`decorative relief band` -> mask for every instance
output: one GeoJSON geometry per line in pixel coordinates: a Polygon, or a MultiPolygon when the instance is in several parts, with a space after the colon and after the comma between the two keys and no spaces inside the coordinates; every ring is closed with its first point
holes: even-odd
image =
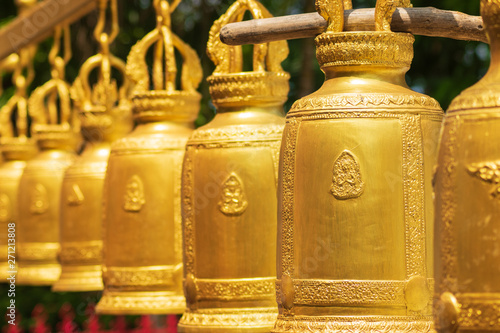
{"type": "Polygon", "coordinates": [[[493,185],[490,193],[491,197],[495,199],[500,196],[500,161],[491,162],[475,163],[470,165],[467,169],[470,174],[476,177],[486,183],[493,185]]]}
{"type": "MultiPolygon", "coordinates": [[[[394,108],[400,108],[404,109],[413,108],[429,108],[437,111],[441,110],[439,103],[434,99],[428,96],[422,95],[414,95],[366,94],[345,94],[341,95],[322,96],[312,97],[307,97],[300,99],[292,105],[291,112],[309,111],[316,110],[329,110],[345,108],[376,107],[384,106],[394,108]]],[[[379,118],[382,112],[374,112],[379,118]]],[[[350,114],[349,118],[356,118],[356,115],[350,114]]]]}
{"type": "Polygon", "coordinates": [[[265,278],[261,279],[229,279],[225,280],[213,279],[195,279],[198,300],[250,300],[273,299],[275,294],[274,286],[275,282],[275,278],[265,278]]]}
{"type": "Polygon", "coordinates": [[[426,256],[425,209],[425,198],[424,168],[421,120],[419,115],[403,115],[400,119],[402,130],[402,141],[403,161],[402,161],[405,216],[406,252],[405,250],[406,262],[407,278],[414,276],[426,276],[425,260],[426,256]]]}
{"type": "Polygon", "coordinates": [[[59,258],[62,263],[73,264],[77,263],[88,264],[99,264],[102,260],[102,241],[94,241],[92,242],[63,242],[61,245],[61,250],[59,254],[59,258]]]}
{"type": "Polygon", "coordinates": [[[433,328],[432,317],[404,317],[374,316],[332,317],[328,316],[318,317],[309,316],[289,317],[280,315],[272,332],[277,333],[293,332],[310,333],[324,333],[335,332],[356,333],[360,332],[387,333],[397,332],[400,333],[425,333],[432,332],[433,328]]]}
{"type": "Polygon", "coordinates": [[[73,165],[67,169],[65,174],[65,178],[78,178],[83,176],[86,177],[92,176],[98,179],[104,179],[105,174],[107,167],[107,162],[95,162],[91,163],[87,163],[80,165],[73,165]]]}
{"type": "Polygon", "coordinates": [[[59,249],[59,243],[22,243],[18,245],[17,252],[20,260],[56,260],[59,249]]]}
{"type": "Polygon", "coordinates": [[[209,326],[226,327],[242,327],[253,328],[270,326],[268,327],[271,328],[276,320],[277,316],[277,308],[248,308],[244,309],[232,309],[224,311],[224,309],[206,309],[194,311],[189,310],[184,313],[179,323],[179,326],[188,326],[205,327],[209,326]]]}
{"type": "Polygon", "coordinates": [[[155,151],[176,150],[184,150],[186,145],[187,139],[177,139],[165,137],[152,137],[148,138],[144,137],[139,137],[135,138],[131,137],[127,137],[116,141],[112,146],[111,153],[114,154],[135,153],[140,150],[142,154],[150,153],[155,151]]]}
{"type": "Polygon", "coordinates": [[[198,141],[202,142],[211,141],[253,141],[257,140],[262,141],[270,141],[281,140],[284,125],[275,125],[251,128],[247,125],[237,125],[239,126],[234,126],[229,129],[218,129],[196,130],[190,140],[189,144],[193,144],[198,141]]]}
{"type": "MultiPolygon", "coordinates": [[[[355,281],[345,280],[331,281],[309,280],[301,280],[293,279],[294,293],[294,303],[300,305],[327,305],[331,306],[340,305],[380,305],[403,306],[406,304],[404,294],[406,283],[405,281],[355,281]]],[[[281,283],[278,279],[276,286],[278,293],[281,283]]]]}
{"type": "Polygon", "coordinates": [[[175,266],[147,266],[145,267],[129,267],[125,268],[121,267],[103,267],[103,280],[107,286],[126,288],[127,287],[152,286],[158,286],[173,285],[174,272],[175,266]]]}

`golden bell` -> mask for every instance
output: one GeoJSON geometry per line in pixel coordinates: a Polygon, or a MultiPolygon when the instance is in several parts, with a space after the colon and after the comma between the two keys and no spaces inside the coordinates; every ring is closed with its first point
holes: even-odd
{"type": "Polygon", "coordinates": [[[36,154],[36,147],[33,140],[28,137],[28,120],[26,91],[34,75],[30,59],[23,65],[19,60],[29,57],[28,50],[22,50],[15,58],[17,68],[13,76],[13,82],[16,87],[16,93],[0,110],[0,149],[3,161],[0,166],[0,250],[2,254],[0,265],[0,281],[5,282],[7,278],[17,270],[15,250],[16,250],[15,238],[17,217],[18,211],[17,206],[19,182],[27,161],[36,154]],[[27,67],[27,76],[22,76],[22,70],[27,67]],[[11,123],[14,115],[16,119],[15,124],[11,123]]]}
{"type": "MultiPolygon", "coordinates": [[[[39,154],[27,163],[21,178],[18,193],[18,200],[17,257],[19,265],[17,280],[20,285],[50,285],[59,279],[60,267],[57,261],[57,256],[59,249],[59,226],[61,185],[65,170],[71,165],[75,158],[75,151],[79,141],[76,130],[73,126],[71,104],[69,94],[69,86],[64,80],[64,66],[68,59],[56,56],[62,31],[57,28],[51,61],[53,67],[52,74],[52,79],[34,91],[29,100],[29,111],[33,120],[32,131],[34,137],[40,150],[39,154]]],[[[64,35],[69,38],[67,29],[64,35]]]]}
{"type": "MultiPolygon", "coordinates": [[[[73,96],[78,107],[82,135],[86,141],[85,148],[81,155],[66,172],[62,185],[61,204],[60,238],[61,248],[59,259],[62,269],[60,279],[53,286],[53,291],[83,291],[102,290],[102,204],[104,180],[111,143],[129,133],[132,127],[131,105],[129,101],[129,82],[125,70],[125,63],[109,53],[110,37],[117,36],[117,23],[110,35],[101,31],[105,22],[97,25],[96,35],[99,39],[101,48],[100,53],[88,59],[81,68],[80,73],[72,88],[73,96]],[[111,75],[113,70],[121,73],[123,78],[123,86],[119,87],[111,75]],[[98,72],[100,78],[92,88],[88,78],[94,70],[98,72]]],[[[116,10],[116,0],[112,0],[112,10],[116,10]]],[[[102,6],[100,10],[105,11],[107,6],[102,6]]],[[[104,14],[100,16],[104,22],[104,14]]],[[[113,20],[118,18],[113,14],[113,20]]]]}
{"type": "Polygon", "coordinates": [[[436,291],[434,297],[436,331],[443,332],[500,332],[500,261],[498,255],[499,240],[497,235],[500,224],[500,206],[499,202],[500,188],[500,157],[497,140],[500,139],[500,81],[499,36],[500,0],[481,0],[481,12],[491,48],[491,64],[488,72],[480,82],[465,91],[453,101],[446,115],[440,141],[438,164],[435,180],[436,206],[435,237],[435,269],[436,291]]]}
{"type": "Polygon", "coordinates": [[[390,20],[395,6],[408,5],[378,1],[376,9],[377,31],[342,32],[343,18],[342,1],[317,1],[317,10],[328,20],[329,30],[316,38],[317,58],[327,79],[318,91],[297,101],[287,115],[280,159],[277,297],[280,313],[273,332],[426,332],[432,330],[432,293],[433,289],[432,250],[433,219],[432,174],[437,156],[437,140],[443,113],[436,101],[429,97],[409,90],[405,82],[405,74],[411,65],[414,39],[410,34],[389,32],[390,20]]]}
{"type": "Polygon", "coordinates": [[[216,65],[213,75],[208,78],[213,103],[217,108],[217,114],[211,123],[196,130],[188,141],[182,177],[183,203],[184,264],[185,268],[184,283],[187,308],[179,324],[179,332],[270,332],[277,317],[277,309],[275,299],[277,207],[276,191],[279,155],[282,133],[284,127],[283,104],[287,100],[289,75],[281,67],[281,62],[289,55],[286,41],[257,45],[253,49],[253,72],[242,72],[243,65],[241,45],[237,47],[224,45],[219,38],[220,30],[226,24],[242,20],[246,11],[250,11],[254,18],[267,18],[272,16],[257,0],[238,0],[214,24],[211,30],[207,50],[209,56],[216,65]]]}
{"type": "Polygon", "coordinates": [[[104,294],[97,306],[97,312],[105,314],[151,314],[182,313],[186,307],[182,291],[182,270],[181,191],[180,176],[186,141],[192,132],[192,123],[197,116],[201,97],[196,91],[202,77],[201,65],[195,52],[172,32],[170,26],[170,15],[180,1],[170,4],[165,0],[155,0],[154,4],[157,14],[157,27],[133,47],[127,61],[127,73],[135,84],[133,95],[134,113],[138,126],[131,134],[113,144],[106,174],[104,190],[104,261],[103,266],[104,294]],[[176,66],[174,49],[178,50],[183,59],[181,83],[183,89],[176,90],[176,66]],[[151,46],[155,46],[151,91],[148,69],[145,58],[151,46]]]}

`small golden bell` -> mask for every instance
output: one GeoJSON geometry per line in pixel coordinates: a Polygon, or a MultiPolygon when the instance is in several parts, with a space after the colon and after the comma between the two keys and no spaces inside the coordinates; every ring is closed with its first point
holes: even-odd
{"type": "Polygon", "coordinates": [[[280,159],[277,298],[280,312],[273,332],[429,332],[432,328],[432,234],[433,228],[432,171],[436,161],[437,138],[443,114],[437,102],[429,97],[409,90],[405,82],[405,74],[411,65],[414,39],[411,34],[388,32],[393,11],[400,1],[379,0],[376,7],[377,31],[343,32],[343,0],[324,0],[316,2],[318,10],[328,21],[329,30],[316,38],[317,58],[326,76],[325,83],[318,91],[297,101],[287,115],[280,159]]]}
{"type": "Polygon", "coordinates": [[[481,0],[481,9],[485,30],[490,42],[491,54],[491,62],[489,70],[483,79],[465,91],[453,101],[446,115],[441,137],[437,170],[435,178],[436,207],[435,234],[435,272],[436,290],[434,300],[436,331],[441,332],[500,332],[500,269],[498,232],[500,227],[500,151],[498,147],[500,119],[500,64],[499,39],[500,0],[481,0]]]}
{"type": "MultiPolygon", "coordinates": [[[[112,142],[126,135],[132,128],[131,105],[129,101],[129,81],[125,71],[125,63],[109,53],[109,45],[117,34],[118,26],[116,21],[110,35],[99,30],[95,34],[101,45],[100,53],[90,58],[83,64],[79,75],[72,88],[73,97],[78,110],[82,135],[86,141],[85,148],[81,155],[67,171],[62,184],[60,234],[61,249],[59,259],[62,269],[60,278],[53,287],[53,291],[81,291],[102,290],[102,206],[104,179],[109,155],[112,142]],[[123,84],[120,88],[112,77],[112,70],[122,73],[123,84]],[[92,88],[88,78],[95,69],[100,77],[92,88]]],[[[112,0],[111,7],[116,12],[116,0],[112,0]]],[[[106,6],[101,6],[100,11],[106,11],[106,6]]],[[[96,26],[101,28],[105,25],[104,22],[96,26]]],[[[117,16],[112,14],[113,20],[117,20],[117,16]]]]}
{"type": "Polygon", "coordinates": [[[138,126],[130,135],[113,143],[107,168],[104,195],[104,261],[103,266],[104,294],[97,306],[97,312],[105,314],[151,314],[182,313],[186,307],[182,291],[182,247],[180,203],[181,199],[180,176],[186,141],[192,132],[193,122],[197,117],[201,96],[196,91],[202,76],[202,69],[196,53],[172,32],[170,26],[170,15],[180,1],[170,4],[165,0],[155,0],[154,4],[157,14],[157,27],[133,47],[127,61],[127,72],[135,84],[132,95],[134,113],[138,126]],[[181,83],[183,89],[176,89],[176,66],[174,48],[178,50],[183,59],[181,83]],[[154,45],[155,49],[153,62],[152,85],[154,89],[150,90],[149,72],[145,58],[148,51],[154,45]]]}
{"type": "Polygon", "coordinates": [[[281,63],[288,55],[287,41],[283,41],[255,46],[253,52],[253,72],[243,72],[242,47],[227,46],[220,41],[220,29],[226,24],[242,20],[247,10],[257,19],[272,17],[262,4],[254,0],[238,0],[213,25],[207,47],[208,54],[217,67],[208,80],[213,103],[217,108],[217,114],[211,123],[196,130],[188,141],[183,170],[183,228],[184,236],[185,294],[188,307],[179,324],[179,332],[269,332],[273,326],[277,315],[275,298],[277,207],[276,193],[279,152],[284,123],[283,104],[287,100],[289,75],[281,67],[281,63]]]}
{"type": "Polygon", "coordinates": [[[18,196],[18,222],[17,237],[19,270],[17,280],[20,285],[51,285],[59,278],[60,266],[56,259],[59,249],[59,225],[61,184],[65,170],[72,164],[75,158],[75,151],[80,141],[73,125],[71,104],[69,94],[69,86],[64,80],[64,66],[69,59],[69,32],[65,28],[66,50],[66,59],[57,56],[62,30],[57,28],[54,45],[50,58],[53,67],[51,80],[34,91],[29,100],[29,111],[33,121],[32,132],[40,150],[39,154],[27,163],[20,181],[18,196]],[[59,105],[55,102],[59,99],[59,105]]]}

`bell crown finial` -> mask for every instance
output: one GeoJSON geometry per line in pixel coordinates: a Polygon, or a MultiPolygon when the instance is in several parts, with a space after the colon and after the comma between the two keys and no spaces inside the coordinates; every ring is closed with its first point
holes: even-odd
{"type": "Polygon", "coordinates": [[[485,26],[485,30],[488,38],[491,43],[496,41],[500,35],[500,0],[481,0],[481,14],[485,26]]]}
{"type": "Polygon", "coordinates": [[[78,141],[76,133],[79,131],[79,125],[74,117],[70,95],[70,86],[65,80],[65,67],[72,55],[71,48],[69,27],[56,27],[53,46],[49,54],[49,62],[51,66],[51,79],[32,93],[28,101],[28,106],[29,114],[33,120],[32,131],[37,140],[39,146],[45,148],[65,147],[71,150],[75,149],[78,141]],[[60,55],[61,47],[62,43],[63,51],[60,55]]]}
{"type": "Polygon", "coordinates": [[[71,89],[71,95],[79,112],[83,136],[89,141],[113,140],[129,132],[132,126],[130,97],[131,89],[130,81],[127,75],[125,62],[111,54],[110,45],[116,38],[119,32],[117,5],[117,0],[99,0],[99,20],[94,31],[94,35],[99,44],[100,49],[98,53],[88,59],[82,66],[78,76],[71,89]],[[113,77],[113,72],[120,73],[122,80],[122,85],[118,86],[117,82],[113,77]],[[93,86],[90,81],[90,74],[97,70],[97,81],[93,86]],[[111,14],[111,21],[107,22],[106,12],[109,6],[111,14]],[[104,31],[107,24],[111,25],[109,32],[104,31]]]}
{"type": "Polygon", "coordinates": [[[210,92],[215,106],[231,106],[256,103],[261,104],[279,105],[285,101],[289,90],[288,82],[289,74],[282,70],[281,64],[286,58],[289,52],[286,40],[254,45],[253,52],[253,71],[243,72],[243,54],[241,46],[232,46],[221,43],[220,34],[222,27],[230,23],[242,21],[245,14],[248,10],[254,19],[268,18],[272,16],[262,4],[255,0],[237,0],[219,19],[215,21],[210,31],[207,47],[207,54],[214,63],[216,67],[212,75],[208,79],[210,86],[210,92]]]}
{"type": "Polygon", "coordinates": [[[127,60],[127,73],[134,84],[132,96],[136,118],[141,121],[159,119],[166,119],[176,121],[191,121],[195,119],[199,110],[200,94],[196,91],[202,79],[202,70],[200,61],[195,51],[171,31],[171,15],[180,1],[155,0],[153,3],[156,13],[157,27],[133,46],[127,60]],[[179,52],[183,60],[180,82],[182,86],[176,87],[177,69],[175,50],[179,52]],[[146,54],[153,47],[153,61],[151,81],[146,60],[146,54]]]}

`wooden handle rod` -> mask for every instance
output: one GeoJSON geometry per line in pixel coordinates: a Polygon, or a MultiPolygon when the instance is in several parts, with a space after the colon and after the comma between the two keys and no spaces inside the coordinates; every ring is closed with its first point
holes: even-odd
{"type": "MultiPolygon", "coordinates": [[[[488,42],[483,27],[483,22],[481,16],[473,16],[454,11],[441,10],[431,7],[423,8],[398,8],[394,13],[391,27],[393,32],[406,32],[414,34],[435,37],[443,37],[460,40],[488,42]]],[[[221,40],[225,43],[231,45],[256,44],[280,40],[311,38],[325,31],[328,23],[317,13],[302,14],[264,19],[260,19],[228,24],[222,28],[220,35],[221,40]]],[[[366,9],[346,10],[344,14],[345,19],[344,26],[345,31],[375,31],[374,13],[375,9],[366,9]]]]}
{"type": "Polygon", "coordinates": [[[63,24],[69,24],[77,20],[92,11],[97,5],[97,0],[45,0],[32,8],[21,16],[16,18],[9,24],[0,30],[0,59],[3,59],[13,53],[30,44],[38,42],[50,36],[56,26],[63,24]]]}

